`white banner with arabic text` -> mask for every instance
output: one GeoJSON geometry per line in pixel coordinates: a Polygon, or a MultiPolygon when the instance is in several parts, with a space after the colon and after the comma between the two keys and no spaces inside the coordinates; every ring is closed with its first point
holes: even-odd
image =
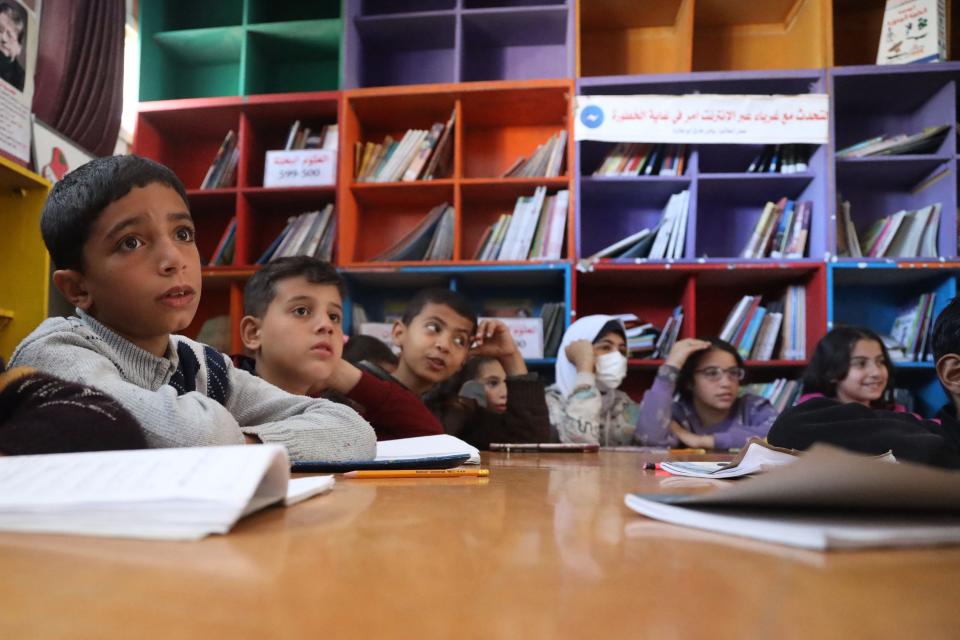
{"type": "Polygon", "coordinates": [[[689,95],[644,95],[622,96],[582,95],[576,97],[575,139],[615,142],[781,144],[795,143],[826,144],[828,140],[829,104],[827,94],[775,95],[719,95],[693,94],[689,95]]]}

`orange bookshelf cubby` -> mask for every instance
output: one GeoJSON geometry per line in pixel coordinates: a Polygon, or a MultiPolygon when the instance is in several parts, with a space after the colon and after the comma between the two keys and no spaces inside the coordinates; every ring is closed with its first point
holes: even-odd
{"type": "MultiPolygon", "coordinates": [[[[339,240],[339,265],[362,266],[404,236],[435,206],[445,202],[455,207],[453,264],[471,261],[484,230],[502,214],[512,212],[518,196],[531,195],[537,186],[546,186],[550,194],[562,189],[572,190],[572,128],[571,117],[573,82],[566,79],[518,82],[490,82],[351,90],[343,92],[339,178],[341,186],[339,240]],[[355,143],[382,142],[386,134],[398,139],[410,128],[429,129],[434,122],[446,122],[453,111],[456,115],[453,137],[453,174],[449,178],[387,183],[355,182],[355,143]],[[499,178],[519,156],[526,157],[558,131],[567,131],[563,176],[552,178],[499,178]]],[[[563,259],[573,256],[572,207],[568,207],[563,259]]]]}

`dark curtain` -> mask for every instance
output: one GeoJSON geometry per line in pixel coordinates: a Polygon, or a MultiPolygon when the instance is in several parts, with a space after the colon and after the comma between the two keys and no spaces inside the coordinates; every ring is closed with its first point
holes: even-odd
{"type": "Polygon", "coordinates": [[[118,136],[122,109],[125,9],[124,0],[43,0],[33,106],[36,117],[96,156],[112,155],[118,136]]]}

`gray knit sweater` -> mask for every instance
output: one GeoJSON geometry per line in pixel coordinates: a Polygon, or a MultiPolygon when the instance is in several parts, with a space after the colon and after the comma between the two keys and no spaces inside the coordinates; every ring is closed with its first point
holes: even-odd
{"type": "Polygon", "coordinates": [[[243,433],[256,435],[264,442],[285,444],[293,460],[366,460],[375,457],[376,442],[373,428],[350,407],[325,400],[292,395],[233,366],[228,358],[182,336],[172,335],[166,357],[157,357],[136,346],[78,308],[78,317],[47,319],[17,347],[11,360],[11,366],[29,366],[64,379],[93,386],[116,398],[140,422],[150,447],[172,447],[243,444],[243,433]],[[181,366],[179,351],[186,345],[197,357],[193,368],[181,366]],[[184,369],[191,379],[178,390],[171,379],[183,379],[184,369]],[[218,389],[217,378],[227,381],[227,389],[218,389]],[[219,369],[222,358],[223,369],[211,374],[210,365],[219,369]],[[209,396],[225,396],[222,404],[209,396]]]}

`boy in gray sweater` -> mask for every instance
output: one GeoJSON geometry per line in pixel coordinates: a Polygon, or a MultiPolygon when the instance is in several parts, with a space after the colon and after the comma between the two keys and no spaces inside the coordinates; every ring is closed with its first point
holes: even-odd
{"type": "Polygon", "coordinates": [[[178,178],[165,166],[137,156],[115,156],[96,159],[65,176],[51,191],[41,215],[41,233],[56,266],[53,283],[76,308],[76,317],[47,319],[16,348],[11,365],[29,366],[74,382],[88,384],[114,397],[140,422],[150,447],[170,447],[270,442],[286,445],[293,460],[365,460],[375,456],[375,436],[372,427],[350,407],[323,400],[292,395],[233,366],[228,358],[207,346],[175,334],[188,326],[196,313],[201,293],[200,260],[184,188],[178,178]]]}

